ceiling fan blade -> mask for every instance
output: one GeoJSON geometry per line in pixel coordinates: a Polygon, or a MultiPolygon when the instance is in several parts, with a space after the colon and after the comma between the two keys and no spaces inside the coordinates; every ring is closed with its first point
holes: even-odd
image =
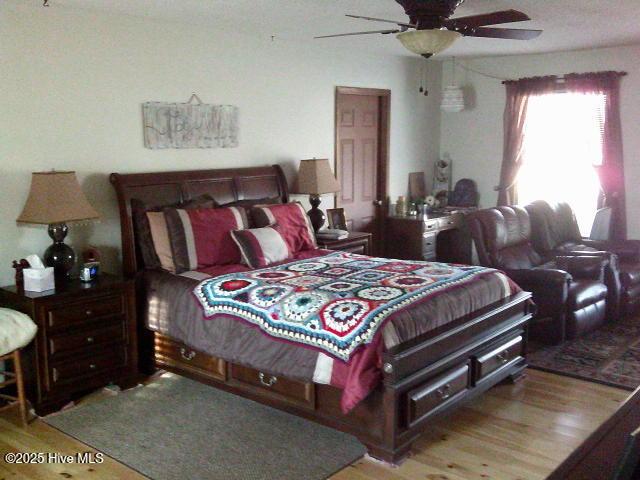
{"type": "Polygon", "coordinates": [[[529,16],[521,12],[514,10],[504,10],[490,13],[450,19],[444,22],[445,26],[450,27],[479,27],[487,25],[493,25],[531,20],[529,16]]]}
{"type": "Polygon", "coordinates": [[[401,32],[401,29],[394,29],[392,30],[381,30],[371,31],[355,32],[349,33],[337,34],[318,36],[314,37],[314,39],[328,38],[336,37],[349,36],[359,35],[374,34],[389,34],[401,32]]]}
{"type": "Polygon", "coordinates": [[[400,22],[392,20],[376,18],[372,17],[360,16],[348,14],[345,15],[345,16],[358,19],[362,19],[372,21],[391,23],[401,26],[411,28],[416,28],[416,25],[410,23],[400,22]]]}
{"type": "Polygon", "coordinates": [[[470,29],[466,31],[461,31],[462,34],[466,36],[478,37],[495,38],[519,40],[530,40],[538,37],[542,32],[542,30],[519,29],[497,28],[492,28],[480,27],[478,28],[470,29]]]}

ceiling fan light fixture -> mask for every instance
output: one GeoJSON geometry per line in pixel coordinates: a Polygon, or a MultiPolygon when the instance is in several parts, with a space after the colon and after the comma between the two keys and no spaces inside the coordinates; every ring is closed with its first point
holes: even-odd
{"type": "Polygon", "coordinates": [[[412,30],[399,33],[395,36],[403,45],[408,50],[416,54],[429,57],[443,51],[452,45],[458,39],[463,36],[460,32],[444,29],[428,29],[426,30],[412,30]]]}

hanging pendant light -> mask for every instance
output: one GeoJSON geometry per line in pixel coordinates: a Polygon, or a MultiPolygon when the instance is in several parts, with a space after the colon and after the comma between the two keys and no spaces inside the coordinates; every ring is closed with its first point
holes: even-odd
{"type": "Polygon", "coordinates": [[[457,113],[463,111],[465,107],[464,98],[464,94],[463,89],[456,85],[455,78],[455,57],[452,60],[452,84],[444,88],[442,93],[441,110],[450,113],[457,113]]]}

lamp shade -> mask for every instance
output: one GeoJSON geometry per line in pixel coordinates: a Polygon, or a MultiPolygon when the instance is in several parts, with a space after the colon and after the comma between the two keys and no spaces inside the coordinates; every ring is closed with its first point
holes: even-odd
{"type": "Polygon", "coordinates": [[[310,159],[306,160],[301,160],[299,168],[296,193],[305,194],[318,195],[328,193],[334,193],[340,191],[340,186],[331,169],[328,159],[310,159]]]}
{"type": "Polygon", "coordinates": [[[52,172],[33,172],[30,191],[22,212],[16,222],[34,224],[53,224],[87,220],[99,218],[99,213],[90,205],[82,191],[74,172],[50,171],[52,172]]]}
{"type": "Polygon", "coordinates": [[[430,56],[441,52],[452,45],[456,40],[462,36],[459,32],[443,29],[429,29],[427,30],[412,30],[398,33],[396,37],[403,45],[408,50],[419,55],[423,55],[430,56]]]}

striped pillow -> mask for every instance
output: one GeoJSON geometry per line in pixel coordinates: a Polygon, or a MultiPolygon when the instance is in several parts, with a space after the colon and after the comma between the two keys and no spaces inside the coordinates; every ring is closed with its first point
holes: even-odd
{"type": "Polygon", "coordinates": [[[256,227],[264,227],[275,224],[279,225],[280,231],[288,246],[291,254],[304,250],[316,249],[317,245],[313,229],[309,219],[300,202],[292,202],[292,203],[272,205],[260,205],[253,208],[251,214],[256,227]]]}
{"type": "Polygon", "coordinates": [[[150,211],[146,213],[148,227],[153,245],[154,252],[157,257],[159,264],[161,268],[170,272],[175,273],[176,270],[171,248],[171,244],[166,221],[163,212],[152,212],[150,211]]]}
{"type": "Polygon", "coordinates": [[[193,270],[210,266],[239,263],[241,259],[239,250],[229,233],[233,230],[241,230],[249,227],[245,210],[239,207],[228,208],[181,209],[169,208],[164,210],[176,273],[193,270]]]}
{"type": "Polygon", "coordinates": [[[290,257],[290,253],[288,245],[282,235],[278,225],[260,228],[232,231],[231,236],[239,248],[242,258],[242,262],[252,268],[260,268],[265,267],[271,264],[285,260],[290,257]]]}
{"type": "Polygon", "coordinates": [[[164,208],[180,208],[184,209],[199,208],[211,208],[217,206],[215,200],[208,194],[203,194],[187,201],[168,205],[156,206],[150,206],[142,200],[134,198],[131,199],[131,207],[133,224],[136,243],[145,268],[161,268],[173,271],[173,262],[171,258],[169,269],[167,262],[162,260],[156,244],[158,238],[168,246],[169,245],[164,216],[162,212],[164,208]],[[154,224],[152,227],[150,217],[154,217],[154,224]],[[147,215],[150,213],[157,213],[157,215],[147,215]],[[155,232],[151,230],[155,227],[155,232]]]}

